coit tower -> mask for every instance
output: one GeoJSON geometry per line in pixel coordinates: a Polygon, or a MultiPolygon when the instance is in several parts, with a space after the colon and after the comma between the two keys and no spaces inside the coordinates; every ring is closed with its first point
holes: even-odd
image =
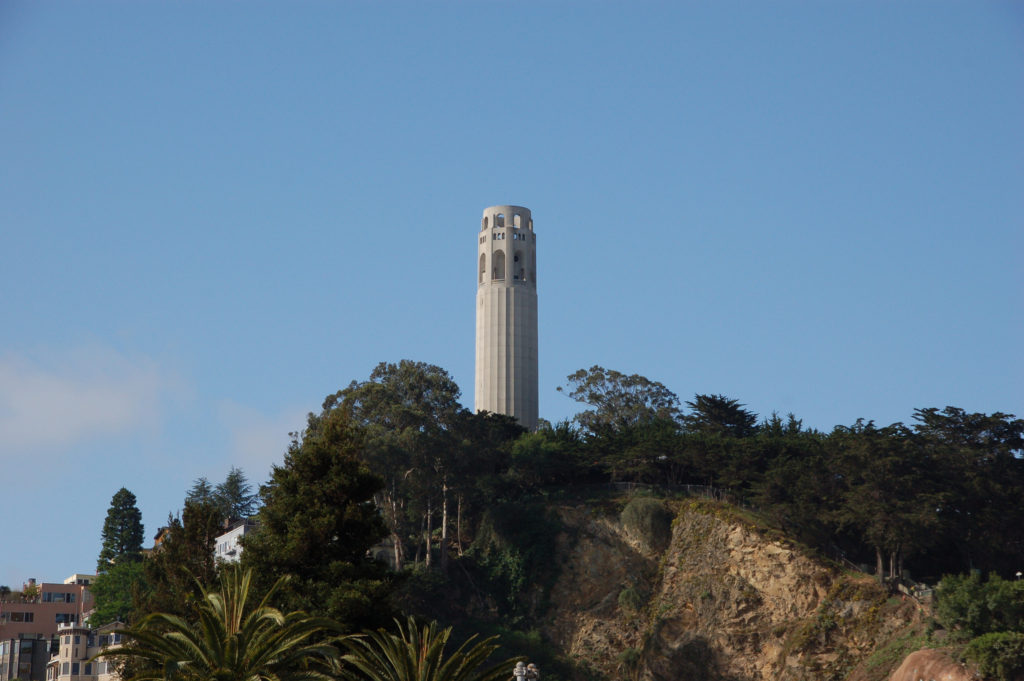
{"type": "Polygon", "coordinates": [[[500,205],[484,209],[478,241],[478,284],[476,318],[475,409],[514,416],[522,426],[534,431],[538,420],[538,353],[536,239],[530,210],[520,206],[500,205]]]}

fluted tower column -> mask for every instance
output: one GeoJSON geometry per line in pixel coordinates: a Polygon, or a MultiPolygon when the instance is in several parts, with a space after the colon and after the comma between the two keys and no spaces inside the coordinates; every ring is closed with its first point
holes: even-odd
{"type": "Polygon", "coordinates": [[[516,417],[521,425],[531,430],[536,429],[538,418],[538,353],[536,239],[530,210],[519,206],[502,205],[485,208],[478,237],[477,271],[478,281],[476,331],[475,409],[505,414],[516,417]]]}

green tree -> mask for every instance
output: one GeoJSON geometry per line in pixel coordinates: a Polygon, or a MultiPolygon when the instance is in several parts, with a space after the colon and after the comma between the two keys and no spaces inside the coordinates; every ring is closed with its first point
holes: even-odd
{"type": "Polygon", "coordinates": [[[162,541],[143,564],[144,572],[141,587],[133,592],[134,611],[133,622],[146,615],[159,612],[193,618],[202,599],[201,586],[212,590],[219,583],[214,551],[216,537],[223,531],[221,514],[217,506],[209,502],[186,502],[180,517],[169,517],[167,526],[161,530],[162,541]]]}
{"type": "Polygon", "coordinates": [[[366,556],[369,550],[388,533],[372,501],[381,486],[381,479],[370,472],[360,458],[364,448],[364,434],[345,409],[334,409],[321,416],[311,415],[303,435],[296,434],[281,466],[274,466],[268,483],[261,488],[262,506],[257,516],[258,528],[243,539],[242,565],[254,571],[259,581],[268,585],[282,576],[290,577],[275,597],[282,608],[329,616],[351,631],[390,618],[390,579],[384,567],[366,556]]]}
{"type": "Polygon", "coordinates": [[[335,626],[328,620],[310,617],[301,612],[283,613],[269,605],[277,584],[259,601],[254,600],[252,572],[230,567],[225,570],[220,588],[216,591],[200,587],[201,601],[195,618],[160,612],[148,615],[136,625],[120,632],[130,640],[127,646],[105,650],[99,657],[112,658],[128,658],[134,670],[129,681],[332,681],[331,671],[340,654],[334,646],[323,642],[324,635],[333,633],[335,626]]]}
{"type": "Polygon", "coordinates": [[[227,519],[244,519],[254,515],[258,507],[258,494],[254,493],[244,473],[241,469],[232,466],[224,481],[216,486],[213,496],[217,503],[223,516],[227,519]]]}
{"type": "Polygon", "coordinates": [[[116,621],[131,623],[135,610],[135,594],[145,590],[145,567],[142,561],[128,561],[113,564],[103,573],[99,575],[90,587],[90,591],[94,599],[94,606],[89,619],[89,626],[96,627],[116,621]]]}
{"type": "Polygon", "coordinates": [[[1020,569],[1020,556],[1024,554],[1024,504],[1020,503],[1020,491],[1024,486],[1024,421],[1003,413],[970,413],[956,407],[947,407],[941,411],[935,408],[915,410],[915,432],[933,462],[931,474],[946,491],[939,508],[940,530],[950,548],[948,556],[960,555],[960,561],[950,566],[955,571],[978,568],[1009,573],[1020,569]]]}
{"type": "Polygon", "coordinates": [[[380,363],[365,382],[352,382],[349,387],[325,400],[322,418],[340,406],[349,411],[355,421],[365,432],[364,459],[372,470],[385,480],[376,497],[391,532],[396,567],[400,570],[405,562],[405,543],[408,537],[423,538],[425,563],[429,566],[431,562],[435,517],[440,516],[441,563],[447,560],[452,507],[459,440],[454,428],[464,411],[458,401],[461,391],[447,371],[434,365],[402,359],[399,363],[380,363]]]}
{"type": "Polygon", "coordinates": [[[206,477],[199,477],[194,481],[193,485],[187,493],[185,499],[186,503],[215,503],[214,489],[206,477]]]}
{"type": "Polygon", "coordinates": [[[947,630],[958,633],[961,638],[973,638],[987,634],[1005,631],[1024,632],[1024,582],[1004,580],[992,573],[987,580],[983,580],[980,574],[976,572],[969,575],[947,575],[939,583],[936,600],[936,613],[940,621],[947,630]]]}
{"type": "Polygon", "coordinates": [[[711,395],[697,394],[693,401],[686,402],[692,411],[683,417],[683,423],[688,431],[718,434],[736,437],[747,437],[757,432],[757,414],[745,409],[737,400],[721,395],[711,395]]]}
{"type": "Polygon", "coordinates": [[[351,681],[503,681],[508,678],[516,659],[510,659],[495,663],[488,660],[498,648],[495,636],[476,642],[476,635],[472,636],[450,655],[444,653],[452,631],[451,627],[442,630],[435,621],[420,628],[410,616],[404,629],[398,621],[399,634],[382,629],[343,639],[342,643],[348,652],[343,657],[342,676],[351,681]]]}
{"type": "Polygon", "coordinates": [[[142,544],[144,535],[140,512],[136,504],[136,496],[126,489],[122,487],[113,497],[104,522],[101,535],[102,547],[98,558],[97,573],[104,573],[110,565],[122,561],[137,560],[141,555],[142,544]]]}
{"type": "Polygon", "coordinates": [[[558,387],[559,392],[565,391],[574,400],[593,407],[575,416],[577,421],[587,431],[594,433],[621,429],[652,421],[659,418],[674,419],[679,416],[679,398],[660,383],[636,374],[628,375],[596,365],[588,369],[581,369],[567,377],[567,385],[558,387]]]}
{"type": "Polygon", "coordinates": [[[842,478],[841,503],[834,516],[838,523],[857,532],[866,544],[874,548],[876,556],[876,573],[880,580],[884,574],[884,557],[889,556],[889,573],[894,577],[902,576],[903,559],[909,554],[924,548],[933,540],[938,521],[936,513],[940,496],[927,474],[930,464],[926,451],[920,448],[906,427],[899,423],[880,429],[859,419],[851,428],[837,427],[828,440],[833,452],[832,460],[842,478]]]}

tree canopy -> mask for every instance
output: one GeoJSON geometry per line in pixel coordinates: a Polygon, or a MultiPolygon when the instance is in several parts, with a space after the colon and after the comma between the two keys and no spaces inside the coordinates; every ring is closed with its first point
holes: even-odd
{"type": "Polygon", "coordinates": [[[140,512],[137,506],[135,495],[125,488],[121,488],[114,494],[103,525],[101,535],[102,547],[98,558],[97,573],[103,573],[114,563],[136,560],[140,557],[144,535],[140,512]]]}
{"type": "Polygon", "coordinates": [[[259,505],[259,495],[253,489],[242,469],[232,466],[224,481],[214,486],[204,477],[197,478],[186,496],[186,502],[201,502],[213,504],[225,520],[235,520],[244,519],[254,515],[259,505]]]}
{"type": "Polygon", "coordinates": [[[596,365],[588,369],[581,369],[567,377],[567,385],[558,387],[558,391],[564,391],[573,399],[594,408],[577,414],[576,419],[583,428],[594,433],[607,429],[615,430],[650,422],[656,419],[676,419],[679,415],[679,398],[662,384],[637,374],[628,375],[596,365]]]}
{"type": "Polygon", "coordinates": [[[364,434],[345,409],[335,409],[321,416],[310,415],[306,431],[294,437],[282,465],[273,467],[270,481],[260,489],[263,505],[258,514],[258,528],[243,539],[242,565],[253,570],[265,588],[281,577],[289,577],[275,598],[282,608],[333,617],[349,630],[378,623],[390,616],[390,582],[384,567],[366,556],[370,548],[386,535],[386,529],[373,503],[373,496],[381,487],[381,479],[369,471],[361,459],[365,441],[364,434]]]}

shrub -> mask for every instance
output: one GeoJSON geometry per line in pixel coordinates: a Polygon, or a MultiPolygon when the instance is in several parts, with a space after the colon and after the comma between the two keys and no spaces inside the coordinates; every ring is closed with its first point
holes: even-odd
{"type": "Polygon", "coordinates": [[[979,670],[985,678],[990,678],[999,681],[1016,681],[1024,677],[1024,633],[1014,632],[988,633],[971,641],[963,653],[966,658],[978,664],[979,670]]]}
{"type": "Polygon", "coordinates": [[[621,608],[626,611],[638,612],[643,608],[645,601],[643,596],[636,587],[631,586],[622,590],[618,597],[618,603],[621,608]]]}
{"type": "Polygon", "coordinates": [[[629,502],[621,513],[620,519],[627,531],[634,535],[646,550],[663,551],[668,545],[671,538],[672,513],[659,500],[643,497],[636,497],[629,502]]]}
{"type": "Polygon", "coordinates": [[[985,634],[1003,631],[1013,631],[1024,632],[1024,582],[1003,580],[997,575],[991,575],[987,581],[983,581],[979,573],[968,575],[945,576],[938,586],[936,609],[939,620],[949,631],[959,631],[964,638],[974,638],[985,634]]]}

